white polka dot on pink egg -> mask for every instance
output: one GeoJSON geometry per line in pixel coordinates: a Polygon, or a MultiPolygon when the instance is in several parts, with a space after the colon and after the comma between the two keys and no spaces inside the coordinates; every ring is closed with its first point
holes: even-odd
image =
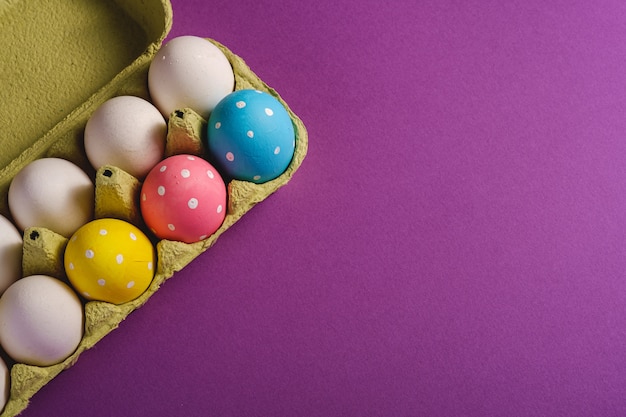
{"type": "Polygon", "coordinates": [[[162,161],[153,168],[147,176],[142,187],[140,203],[142,215],[146,224],[158,238],[192,243],[206,238],[215,232],[221,225],[226,215],[225,211],[227,194],[225,183],[219,173],[210,163],[203,159],[189,155],[175,155],[162,161]]]}

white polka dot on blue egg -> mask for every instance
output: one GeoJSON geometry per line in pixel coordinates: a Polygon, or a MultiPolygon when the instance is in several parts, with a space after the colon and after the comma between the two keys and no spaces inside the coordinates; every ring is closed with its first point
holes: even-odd
{"type": "Polygon", "coordinates": [[[277,177],[285,171],[293,157],[295,144],[295,134],[292,122],[286,109],[276,98],[269,94],[258,90],[245,89],[230,93],[217,104],[210,116],[207,129],[208,150],[227,177],[258,183],[264,183],[277,177]]]}

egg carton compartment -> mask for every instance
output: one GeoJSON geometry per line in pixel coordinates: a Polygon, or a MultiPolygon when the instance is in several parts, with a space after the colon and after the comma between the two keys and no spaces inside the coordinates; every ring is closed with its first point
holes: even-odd
{"type": "MultiPolygon", "coordinates": [[[[81,353],[90,348],[120,324],[131,312],[145,304],[164,282],[203,252],[211,247],[222,234],[256,204],[262,201],[288,182],[301,164],[307,152],[308,136],[302,121],[294,114],[277,92],[263,82],[241,59],[222,44],[212,39],[207,39],[223,51],[235,72],[235,90],[254,89],[268,93],[274,97],[285,107],[293,124],[295,135],[295,153],[286,171],[273,180],[261,184],[224,178],[227,185],[227,207],[225,219],[217,231],[203,240],[191,244],[175,241],[154,239],[157,256],[157,264],[154,277],[148,289],[136,299],[122,304],[83,300],[85,312],[84,334],[76,351],[64,361],[54,365],[44,367],[8,362],[10,369],[10,397],[0,417],[15,416],[27,407],[29,400],[38,390],[77,361],[81,353]]],[[[147,236],[152,237],[142,220],[139,205],[140,180],[114,166],[105,166],[96,171],[90,166],[81,147],[81,133],[88,116],[97,107],[93,103],[80,109],[78,127],[74,125],[62,127],[64,131],[49,138],[50,133],[44,135],[43,143],[37,142],[25,151],[0,174],[7,185],[20,168],[36,158],[51,157],[67,159],[83,168],[95,180],[95,218],[117,218],[133,224],[145,231],[147,236]]],[[[64,250],[68,242],[67,238],[43,227],[32,227],[24,230],[23,261],[23,276],[45,274],[67,281],[63,265],[64,250]]],[[[178,154],[191,154],[208,158],[203,139],[207,121],[190,109],[183,108],[175,111],[169,118],[165,157],[178,154]]],[[[132,82],[144,86],[147,71],[143,71],[132,77],[132,82]]],[[[120,87],[115,95],[141,93],[142,89],[120,87]]],[[[103,93],[101,98],[111,96],[103,93]]]]}

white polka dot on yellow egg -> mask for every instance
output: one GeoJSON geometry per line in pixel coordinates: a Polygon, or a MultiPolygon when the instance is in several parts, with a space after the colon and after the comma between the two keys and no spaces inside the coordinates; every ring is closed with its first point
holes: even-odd
{"type": "Polygon", "coordinates": [[[69,281],[75,289],[87,299],[105,301],[118,304],[133,300],[139,296],[149,287],[154,274],[153,267],[156,257],[152,244],[142,231],[130,223],[115,219],[98,219],[84,225],[76,231],[66,248],[64,262],[69,281]]]}

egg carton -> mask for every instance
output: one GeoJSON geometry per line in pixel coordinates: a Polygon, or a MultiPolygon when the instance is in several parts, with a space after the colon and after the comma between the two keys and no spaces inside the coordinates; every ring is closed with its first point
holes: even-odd
{"type": "MultiPolygon", "coordinates": [[[[121,9],[125,19],[131,19],[153,40],[141,54],[87,98],[33,142],[27,138],[25,148],[10,157],[0,171],[0,191],[5,197],[0,204],[0,213],[10,218],[6,196],[11,179],[25,165],[38,158],[54,157],[67,159],[84,169],[94,180],[96,187],[95,218],[119,218],[143,227],[137,198],[141,184],[140,180],[114,166],[105,166],[94,172],[86,158],[81,143],[84,126],[90,115],[101,103],[116,95],[134,95],[148,99],[147,88],[147,71],[152,58],[158,50],[170,29],[172,17],[171,6],[167,0],[118,2],[99,0],[94,2],[84,0],[84,4],[62,0],[53,0],[48,7],[66,10],[72,7],[97,7],[121,9]]],[[[117,305],[100,301],[85,301],[85,325],[82,340],[74,353],[59,364],[42,367],[10,362],[10,387],[9,398],[0,417],[15,416],[26,408],[32,396],[60,373],[75,364],[80,355],[117,327],[131,312],[145,304],[164,282],[213,245],[217,239],[255,205],[286,184],[300,166],[307,152],[308,138],[304,125],[277,92],[261,80],[246,64],[243,59],[214,39],[207,39],[223,51],[235,73],[235,90],[254,89],[268,93],[277,99],[287,110],[295,130],[295,150],[293,158],[285,172],[275,179],[262,184],[230,179],[227,185],[228,202],[225,220],[216,232],[204,240],[190,244],[162,239],[156,243],[157,265],[154,278],[149,287],[142,295],[132,301],[117,305]]],[[[46,274],[64,280],[63,254],[68,239],[42,227],[30,227],[23,232],[23,275],[46,274]]],[[[183,108],[174,112],[168,122],[166,156],[183,153],[203,154],[202,136],[206,128],[206,120],[191,110],[183,108]]],[[[10,2],[0,6],[0,20],[11,19],[15,5],[10,2]]],[[[20,97],[28,102],[33,97],[20,97]]],[[[7,99],[0,95],[0,101],[7,99]]]]}

